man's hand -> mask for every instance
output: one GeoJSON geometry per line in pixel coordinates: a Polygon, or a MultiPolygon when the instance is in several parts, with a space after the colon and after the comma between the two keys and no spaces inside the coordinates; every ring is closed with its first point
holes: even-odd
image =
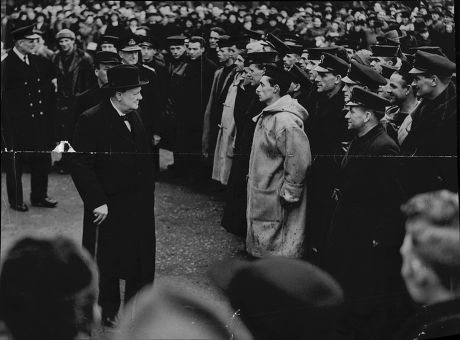
{"type": "Polygon", "coordinates": [[[93,210],[93,213],[95,217],[95,220],[92,222],[98,225],[99,225],[105,220],[108,214],[108,208],[107,204],[105,204],[103,205],[98,207],[93,210]]]}

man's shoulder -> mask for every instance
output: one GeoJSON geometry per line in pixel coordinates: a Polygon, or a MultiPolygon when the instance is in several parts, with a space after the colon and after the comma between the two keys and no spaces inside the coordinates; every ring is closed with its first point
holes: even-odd
{"type": "Polygon", "coordinates": [[[96,120],[101,117],[104,111],[106,106],[106,102],[104,101],[84,111],[81,115],[81,117],[84,117],[84,119],[92,120],[96,120]]]}

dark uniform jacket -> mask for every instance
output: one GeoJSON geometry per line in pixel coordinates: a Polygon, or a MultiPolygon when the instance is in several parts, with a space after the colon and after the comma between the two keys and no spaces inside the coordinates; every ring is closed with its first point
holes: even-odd
{"type": "Polygon", "coordinates": [[[104,204],[108,204],[108,217],[99,227],[99,236],[97,260],[101,273],[109,277],[128,278],[136,273],[139,267],[145,277],[153,279],[154,271],[155,240],[154,201],[154,184],[155,169],[152,154],[152,147],[139,116],[135,113],[132,134],[107,98],[100,104],[83,113],[79,118],[74,135],[73,146],[78,153],[72,155],[71,175],[84,204],[83,245],[94,255],[96,226],[93,222],[94,218],[93,210],[104,204]]]}
{"type": "Polygon", "coordinates": [[[2,89],[1,106],[2,150],[6,147],[7,149],[20,151],[24,150],[31,151],[45,150],[49,151],[54,147],[55,139],[54,123],[55,105],[55,90],[52,80],[54,76],[51,62],[39,56],[29,55],[30,67],[16,55],[13,49],[1,64],[2,89]]]}
{"type": "Polygon", "coordinates": [[[457,158],[457,101],[455,85],[451,82],[445,90],[434,100],[423,99],[418,108],[412,115],[413,120],[411,130],[401,146],[402,153],[407,156],[412,156],[405,159],[406,176],[404,182],[410,196],[424,192],[446,189],[453,191],[458,191],[457,158]]]}

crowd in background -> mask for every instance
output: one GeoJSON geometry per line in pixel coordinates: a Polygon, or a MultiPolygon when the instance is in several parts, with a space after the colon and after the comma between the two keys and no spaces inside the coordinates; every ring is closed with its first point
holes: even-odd
{"type": "MultiPolygon", "coordinates": [[[[458,180],[456,162],[457,116],[454,3],[449,1],[323,2],[187,2],[83,1],[68,0],[47,3],[30,1],[2,12],[2,80],[2,151],[51,151],[62,140],[78,154],[66,154],[55,168],[62,174],[70,172],[85,205],[83,244],[92,255],[111,244],[111,255],[97,259],[101,275],[99,300],[104,325],[112,327],[120,304],[118,286],[116,304],[108,304],[106,268],[134,273],[140,267],[144,276],[127,289],[126,300],[154,279],[150,253],[154,251],[155,238],[151,231],[154,179],[175,180],[194,188],[226,193],[222,225],[229,232],[244,237],[249,264],[235,266],[231,281],[228,273],[219,273],[215,279],[255,339],[294,337],[325,332],[326,326],[337,321],[337,339],[389,339],[414,310],[409,298],[425,306],[458,299],[458,256],[447,239],[458,238],[458,180]],[[283,316],[286,327],[275,330],[280,318],[252,318],[263,310],[310,307],[311,294],[295,290],[304,278],[315,289],[323,289],[327,307],[283,316]],[[135,219],[139,228],[114,246],[107,234],[98,240],[95,227],[109,216],[110,225],[121,230],[135,219]],[[125,117],[115,145],[106,127],[110,122],[95,118],[105,107],[125,117]],[[159,147],[173,151],[174,161],[165,172],[159,172],[159,147]],[[24,85],[14,83],[15,73],[25,65],[35,67],[37,74],[21,74],[24,85]],[[93,156],[92,151],[132,153],[132,158],[93,156]],[[271,267],[286,270],[285,277],[293,276],[292,281],[275,279],[271,267]],[[299,259],[303,262],[265,262],[270,256],[299,259]],[[446,244],[448,254],[436,252],[432,243],[446,244]],[[242,287],[267,287],[249,296],[242,287]],[[135,212],[141,206],[143,214],[128,216],[121,207],[135,212]],[[315,325],[302,326],[304,320],[314,316],[315,325]],[[105,193],[111,207],[120,206],[108,215],[105,193]],[[136,157],[135,152],[154,155],[151,159],[136,157]],[[429,242],[425,253],[416,242],[429,242]],[[122,257],[121,265],[113,266],[115,256],[122,257]],[[117,252],[123,242],[134,246],[117,252]],[[140,117],[127,117],[134,107],[140,117]],[[108,193],[98,191],[97,178],[108,193]],[[428,281],[432,295],[422,288],[428,281]],[[26,98],[23,102],[11,101],[11,97],[26,98]],[[134,245],[149,243],[142,251],[134,245]],[[132,146],[123,144],[131,137],[132,146]],[[125,178],[124,185],[115,179],[125,178]]],[[[50,154],[24,158],[5,152],[9,206],[26,213],[21,184],[22,162],[31,162],[32,183],[31,204],[51,209],[59,204],[46,194],[50,154]]],[[[432,319],[423,319],[422,333],[442,334],[441,329],[458,331],[458,316],[450,303],[440,309],[450,319],[440,326],[432,319]]],[[[417,322],[402,331],[404,337],[423,338],[417,322]]],[[[175,310],[171,301],[164,301],[166,307],[175,310]]],[[[227,331],[216,327],[213,335],[227,331]]]]}

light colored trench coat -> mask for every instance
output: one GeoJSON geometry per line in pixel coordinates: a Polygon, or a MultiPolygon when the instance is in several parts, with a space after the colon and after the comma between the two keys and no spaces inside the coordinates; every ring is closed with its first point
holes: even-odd
{"type": "Polygon", "coordinates": [[[259,257],[271,255],[298,258],[303,255],[303,245],[305,237],[306,213],[306,174],[311,162],[310,144],[303,128],[303,122],[309,114],[297,101],[286,95],[264,109],[261,114],[254,118],[257,123],[255,130],[250,158],[248,182],[247,187],[248,198],[247,205],[247,215],[248,229],[246,242],[247,252],[254,256],[259,257]]]}

